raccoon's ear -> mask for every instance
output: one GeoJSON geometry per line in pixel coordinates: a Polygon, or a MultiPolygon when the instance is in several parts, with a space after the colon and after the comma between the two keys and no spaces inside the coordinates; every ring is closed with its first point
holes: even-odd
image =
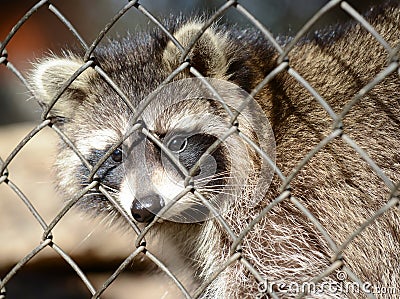
{"type": "MultiPolygon", "coordinates": [[[[53,56],[42,60],[34,64],[34,68],[29,77],[31,85],[34,90],[35,94],[40,102],[45,104],[49,104],[65,83],[84,63],[84,62],[77,58],[73,57],[64,57],[64,58],[53,56]]],[[[49,115],[63,118],[67,118],[71,117],[82,102],[87,99],[89,82],[90,78],[95,74],[95,71],[91,69],[86,69],[73,81],[63,93],[51,110],[49,115]]]]}
{"type": "MultiPolygon", "coordinates": [[[[189,53],[191,65],[195,67],[200,73],[206,77],[210,77],[220,79],[227,79],[227,73],[229,65],[229,60],[227,56],[229,53],[229,46],[228,39],[225,33],[221,32],[217,32],[214,28],[210,27],[205,31],[197,41],[189,53]]],[[[203,25],[202,23],[194,21],[184,25],[174,33],[174,37],[178,40],[183,47],[187,47],[195,35],[202,29],[203,25]]],[[[179,66],[181,53],[177,47],[170,41],[169,41],[163,53],[163,60],[171,72],[179,66]]]]}

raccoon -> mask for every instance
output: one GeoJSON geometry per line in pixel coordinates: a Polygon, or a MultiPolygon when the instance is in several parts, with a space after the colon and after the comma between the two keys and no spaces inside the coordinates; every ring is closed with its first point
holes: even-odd
{"type": "MultiPolygon", "coordinates": [[[[74,200],[83,210],[96,215],[124,215],[124,219],[139,230],[148,229],[147,238],[171,240],[192,270],[196,297],[202,298],[267,298],[267,290],[279,296],[294,297],[300,295],[302,283],[316,282],[317,288],[308,292],[307,298],[362,298],[375,292],[377,287],[385,287],[400,292],[400,262],[398,257],[400,246],[400,215],[398,199],[400,176],[399,134],[400,130],[400,80],[395,68],[370,89],[365,88],[391,63],[398,60],[398,51],[391,52],[360,24],[355,21],[315,32],[295,43],[285,59],[281,60],[279,50],[255,29],[238,29],[215,23],[203,32],[189,50],[186,57],[182,54],[204,26],[204,18],[180,18],[163,21],[175,40],[159,29],[133,35],[98,46],[86,62],[84,53],[68,51],[61,57],[52,55],[37,62],[30,76],[30,81],[37,98],[46,107],[53,126],[63,132],[55,167],[57,187],[67,200],[74,200]],[[359,292],[343,289],[345,283],[358,286],[359,292]],[[362,98],[348,105],[361,90],[362,98]],[[392,207],[375,217],[388,203],[392,207]],[[80,198],[76,196],[89,188],[80,198]]],[[[400,7],[395,1],[372,9],[364,16],[392,49],[398,49],[400,38],[400,7]]],[[[285,47],[292,38],[281,36],[278,40],[285,47]]],[[[393,298],[388,294],[375,294],[379,298],[393,298]]]]}

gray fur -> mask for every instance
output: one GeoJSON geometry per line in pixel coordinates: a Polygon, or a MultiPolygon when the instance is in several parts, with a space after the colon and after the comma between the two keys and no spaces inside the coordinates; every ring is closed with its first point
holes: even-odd
{"type": "MultiPolygon", "coordinates": [[[[336,244],[340,244],[389,200],[390,190],[353,149],[340,138],[336,138],[313,157],[299,172],[290,183],[291,195],[302,203],[325,228],[336,244]]],[[[320,32],[299,42],[289,54],[290,66],[308,81],[338,114],[362,87],[369,83],[387,64],[388,56],[384,48],[360,25],[349,24],[326,32],[320,32]]],[[[292,201],[287,199],[273,209],[247,234],[242,243],[242,256],[249,262],[270,282],[308,282],[329,267],[333,252],[321,234],[308,218],[297,209],[292,201]]],[[[103,153],[126,133],[132,113],[95,71],[89,69],[74,82],[53,109],[50,115],[58,117],[58,124],[92,164],[98,159],[93,150],[103,153]]],[[[270,120],[276,139],[277,151],[277,166],[288,176],[307,153],[332,131],[333,121],[307,90],[286,72],[282,72],[255,97],[270,120]]],[[[400,131],[399,76],[394,72],[376,86],[350,110],[343,122],[343,132],[357,142],[395,184],[400,182],[400,131]]],[[[250,92],[276,65],[277,53],[257,31],[235,30],[216,26],[208,30],[191,53],[193,66],[209,76],[227,79],[250,92]]],[[[136,106],[164,80],[179,64],[179,53],[162,32],[156,31],[151,35],[130,36],[97,49],[94,55],[99,65],[113,79],[136,106]]],[[[398,257],[400,246],[400,212],[397,205],[380,217],[351,242],[343,253],[343,263],[361,279],[375,285],[394,287],[400,292],[400,262],[398,257]]],[[[197,282],[206,281],[230,255],[231,239],[216,220],[212,219],[201,224],[182,224],[165,221],[159,224],[154,237],[172,239],[191,266],[197,282]]],[[[61,86],[83,62],[76,52],[65,58],[51,57],[39,62],[31,81],[41,101],[48,102],[61,86]]],[[[257,291],[257,282],[240,262],[236,262],[219,275],[206,290],[201,298],[254,298],[257,291]]],[[[237,197],[222,214],[237,235],[279,194],[281,182],[276,176],[264,199],[256,206],[248,205],[246,195],[251,193],[251,187],[235,193],[237,197]]],[[[88,173],[74,153],[65,144],[61,143],[56,167],[58,186],[68,200],[86,184],[85,177],[88,173]]],[[[376,8],[369,13],[368,20],[392,47],[398,46],[400,34],[400,9],[398,5],[390,5],[384,8],[376,8]]],[[[180,21],[167,25],[172,32],[178,32],[177,38],[185,47],[191,34],[201,26],[201,21],[180,21]]],[[[113,208],[99,195],[85,197],[81,204],[87,210],[112,212],[113,208]]],[[[124,172],[117,166],[113,177],[104,177],[118,199],[124,172]]],[[[361,298],[359,294],[310,294],[308,298],[361,298]]],[[[224,113],[206,105],[180,109],[197,109],[202,113],[224,113]]],[[[251,165],[256,169],[260,163],[260,159],[253,151],[251,165]]],[[[165,118],[179,117],[180,111],[173,110],[165,118]]],[[[335,282],[335,272],[322,281],[335,282]]],[[[191,76],[185,71],[179,78],[191,76]]],[[[243,129],[251,136],[251,128],[243,129]]],[[[251,176],[246,181],[251,186],[251,176]]],[[[383,299],[391,296],[377,295],[383,299]]]]}

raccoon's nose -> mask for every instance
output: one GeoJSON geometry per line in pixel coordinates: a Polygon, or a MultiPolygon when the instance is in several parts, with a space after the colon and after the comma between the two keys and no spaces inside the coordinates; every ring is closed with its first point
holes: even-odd
{"type": "Polygon", "coordinates": [[[164,205],[164,202],[162,198],[156,195],[152,196],[150,196],[144,197],[139,200],[135,199],[132,204],[131,209],[131,213],[134,219],[139,222],[151,222],[155,216],[156,213],[159,212],[164,205]]]}

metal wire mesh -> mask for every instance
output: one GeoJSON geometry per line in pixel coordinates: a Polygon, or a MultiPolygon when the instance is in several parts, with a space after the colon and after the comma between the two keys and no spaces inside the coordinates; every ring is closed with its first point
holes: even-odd
{"type": "MultiPolygon", "coordinates": [[[[17,77],[34,97],[36,95],[26,79],[8,58],[6,47],[24,23],[40,9],[48,9],[70,30],[85,52],[85,63],[65,82],[51,102],[44,108],[41,123],[31,130],[7,157],[0,157],[0,184],[7,185],[26,206],[43,229],[43,234],[39,245],[34,248],[9,271],[0,281],[0,298],[6,298],[6,287],[20,269],[45,248],[50,248],[63,258],[82,280],[94,298],[100,298],[103,293],[131,263],[133,259],[139,255],[145,255],[178,286],[183,298],[199,298],[209,284],[228,267],[237,262],[241,263],[259,283],[265,282],[262,273],[258,272],[252,261],[244,256],[241,249],[242,240],[275,206],[285,201],[289,201],[296,206],[324,237],[333,253],[330,266],[322,273],[313,279],[314,284],[321,281],[339,268],[354,282],[362,284],[361,280],[343,263],[341,254],[353,240],[379,217],[391,209],[399,207],[398,193],[400,182],[393,182],[377,164],[369,156],[346,132],[342,122],[354,106],[375,86],[391,74],[398,71],[399,65],[397,58],[399,47],[394,48],[355,10],[345,1],[331,0],[312,17],[286,46],[282,47],[269,30],[262,24],[240,3],[234,0],[228,1],[206,20],[202,28],[187,47],[183,47],[154,15],[138,1],[128,1],[109,22],[90,45],[83,39],[70,21],[49,0],[43,0],[38,2],[20,19],[0,45],[0,63],[17,77]],[[165,32],[181,53],[181,64],[161,85],[171,82],[183,70],[188,69],[192,75],[201,79],[203,75],[192,66],[186,59],[195,43],[207,29],[229,10],[235,10],[245,18],[265,36],[265,42],[271,44],[279,54],[278,65],[250,94],[255,95],[281,72],[286,72],[311,93],[322,108],[327,112],[332,120],[332,130],[319,144],[300,161],[289,175],[285,176],[278,166],[272,165],[281,182],[281,194],[267,206],[249,224],[240,234],[236,234],[225,219],[208,202],[201,193],[189,185],[181,195],[191,192],[216,215],[216,219],[227,232],[231,239],[231,254],[212,276],[191,293],[171,270],[154,254],[146,248],[145,236],[157,220],[158,216],[145,228],[141,230],[96,177],[96,172],[103,163],[120,144],[115,145],[96,165],[92,166],[79,151],[65,134],[54,124],[49,112],[74,80],[87,69],[92,68],[107,82],[131,110],[137,120],[140,116],[141,108],[133,107],[129,95],[125,94],[101,67],[95,61],[94,51],[117,21],[130,10],[137,10],[165,32]],[[292,67],[288,57],[295,46],[329,10],[339,7],[373,35],[376,40],[383,46],[389,58],[387,66],[374,79],[355,94],[339,113],[335,112],[324,98],[292,67]],[[390,190],[390,195],[386,204],[379,209],[370,217],[341,244],[336,244],[327,231],[303,203],[291,194],[290,183],[307,163],[325,146],[337,137],[341,139],[372,168],[375,173],[390,190]],[[95,287],[78,265],[66,252],[53,241],[52,231],[63,217],[88,191],[95,187],[99,189],[123,216],[136,234],[136,247],[120,266],[100,287],[95,287]],[[55,218],[49,224],[45,221],[26,195],[9,177],[8,165],[18,159],[17,155],[36,134],[46,127],[52,128],[68,146],[74,150],[82,162],[90,171],[91,183],[67,203],[55,218]]],[[[273,163],[265,153],[245,135],[238,130],[233,114],[231,127],[227,134],[238,134],[268,163],[273,163]]],[[[158,140],[145,127],[138,125],[133,129],[140,130],[151,139],[158,140]]],[[[281,297],[274,290],[268,289],[265,295],[274,298],[281,297]]],[[[186,171],[186,176],[191,177],[190,171],[186,171]]],[[[373,294],[365,294],[371,298],[375,298],[373,294]]],[[[306,296],[303,292],[299,297],[306,296]]]]}

